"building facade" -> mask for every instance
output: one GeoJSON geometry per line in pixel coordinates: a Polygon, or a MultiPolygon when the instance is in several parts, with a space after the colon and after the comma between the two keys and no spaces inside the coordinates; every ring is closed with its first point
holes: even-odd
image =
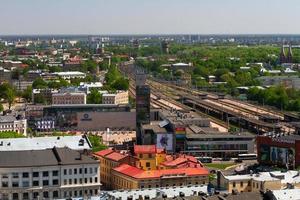
{"type": "Polygon", "coordinates": [[[52,104],[60,105],[61,104],[86,104],[86,95],[85,93],[81,93],[77,92],[79,93],[58,93],[52,94],[52,104]]]}
{"type": "Polygon", "coordinates": [[[114,94],[103,94],[102,97],[102,103],[105,104],[118,104],[116,105],[123,104],[128,104],[129,102],[129,100],[128,91],[118,91],[114,94]]]}
{"type": "Polygon", "coordinates": [[[0,135],[1,133],[2,132],[13,131],[25,136],[27,135],[27,120],[25,119],[17,119],[16,117],[12,116],[0,116],[0,135]]]}
{"type": "Polygon", "coordinates": [[[86,197],[99,194],[100,188],[100,177],[99,162],[74,150],[63,148],[54,148],[52,149],[29,151],[20,151],[0,152],[0,200],[26,200],[45,199],[45,200],[66,198],[79,197],[86,197]]]}

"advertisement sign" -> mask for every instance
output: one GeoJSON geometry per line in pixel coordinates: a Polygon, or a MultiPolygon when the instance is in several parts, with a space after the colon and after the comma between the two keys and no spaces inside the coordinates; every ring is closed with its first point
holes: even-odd
{"type": "Polygon", "coordinates": [[[157,148],[163,148],[168,151],[173,151],[173,134],[157,134],[157,140],[156,142],[157,148]]]}
{"type": "Polygon", "coordinates": [[[261,158],[260,156],[261,161],[270,162],[274,164],[283,165],[294,166],[295,158],[295,150],[292,148],[283,148],[274,146],[262,145],[261,144],[260,150],[261,158]]]}

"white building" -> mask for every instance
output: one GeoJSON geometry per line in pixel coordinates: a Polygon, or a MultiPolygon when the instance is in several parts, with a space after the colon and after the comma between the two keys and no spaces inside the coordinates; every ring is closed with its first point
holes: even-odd
{"type": "Polygon", "coordinates": [[[87,94],[89,94],[91,89],[95,89],[100,90],[103,86],[104,85],[100,82],[96,82],[88,83],[80,82],[79,90],[81,90],[85,92],[87,94]]]}
{"type": "Polygon", "coordinates": [[[35,200],[42,199],[46,200],[63,198],[78,197],[86,197],[99,194],[100,188],[100,175],[99,162],[88,156],[67,148],[52,148],[52,149],[29,151],[18,151],[0,152],[0,200],[35,200]]]}
{"type": "Polygon", "coordinates": [[[69,80],[73,78],[85,78],[86,76],[86,74],[82,72],[76,71],[69,71],[67,72],[57,72],[53,73],[53,74],[58,76],[66,80],[69,80]]]}
{"type": "Polygon", "coordinates": [[[9,115],[7,116],[0,116],[0,134],[1,136],[1,132],[12,131],[16,132],[25,136],[27,135],[27,120],[25,119],[17,119],[16,117],[9,115]]]}

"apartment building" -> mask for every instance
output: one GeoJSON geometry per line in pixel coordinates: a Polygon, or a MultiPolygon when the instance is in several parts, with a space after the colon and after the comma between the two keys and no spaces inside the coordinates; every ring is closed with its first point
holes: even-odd
{"type": "Polygon", "coordinates": [[[54,148],[50,149],[23,151],[18,151],[0,152],[0,200],[29,200],[42,199],[47,200],[77,197],[86,197],[98,194],[100,189],[100,177],[99,162],[88,156],[68,148],[54,148]]]}
{"type": "Polygon", "coordinates": [[[52,94],[52,104],[60,105],[61,104],[86,104],[86,94],[81,92],[68,92],[66,93],[60,93],[52,94]]]}

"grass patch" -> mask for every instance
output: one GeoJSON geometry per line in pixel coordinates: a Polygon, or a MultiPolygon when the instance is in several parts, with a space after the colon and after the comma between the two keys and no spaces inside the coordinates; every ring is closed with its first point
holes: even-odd
{"type": "Polygon", "coordinates": [[[208,168],[213,168],[223,170],[227,168],[228,167],[235,165],[235,163],[204,163],[204,166],[208,168]]]}

